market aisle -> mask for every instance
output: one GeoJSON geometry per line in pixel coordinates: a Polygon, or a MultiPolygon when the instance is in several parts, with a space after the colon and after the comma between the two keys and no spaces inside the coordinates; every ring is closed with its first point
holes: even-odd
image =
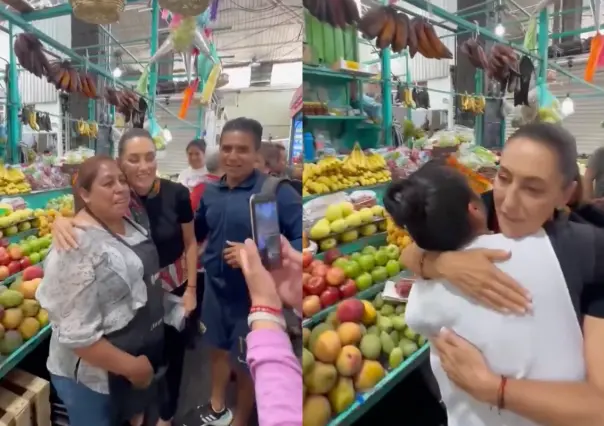
{"type": "MultiPolygon", "coordinates": [[[[195,406],[206,403],[209,400],[211,388],[210,365],[209,349],[202,341],[195,350],[189,350],[186,355],[182,381],[179,408],[176,421],[178,416],[183,414],[195,406]]],[[[234,383],[231,383],[228,394],[228,406],[232,409],[235,404],[235,388],[234,383]]],[[[255,414],[247,426],[259,426],[255,414]]],[[[178,426],[178,421],[174,424],[178,426]]]]}

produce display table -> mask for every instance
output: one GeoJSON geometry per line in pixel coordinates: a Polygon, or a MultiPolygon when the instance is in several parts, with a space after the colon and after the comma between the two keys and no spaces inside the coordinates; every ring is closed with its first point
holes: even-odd
{"type": "MultiPolygon", "coordinates": [[[[51,335],[51,326],[48,324],[43,326],[37,334],[25,342],[18,348],[8,356],[0,357],[0,379],[7,375],[10,371],[16,367],[43,342],[51,335]]],[[[36,191],[30,193],[15,195],[24,199],[29,209],[44,209],[49,201],[62,196],[71,192],[71,187],[50,190],[36,191]]],[[[14,244],[36,235],[40,230],[37,228],[33,228],[7,237],[9,243],[14,244]]],[[[21,276],[22,272],[20,272],[12,275],[0,282],[3,286],[8,287],[21,276]]],[[[33,265],[42,266],[42,262],[33,265]]]]}
{"type": "Polygon", "coordinates": [[[0,379],[2,378],[14,368],[41,343],[47,338],[50,337],[51,331],[51,326],[48,324],[42,328],[38,334],[26,342],[9,356],[0,358],[0,379]]]}
{"type": "MultiPolygon", "coordinates": [[[[349,194],[355,191],[366,190],[370,191],[374,191],[380,204],[386,189],[390,183],[390,182],[386,183],[383,183],[371,186],[360,186],[348,188],[342,191],[337,192],[344,192],[349,194]]],[[[303,204],[311,200],[324,196],[329,194],[321,194],[317,195],[312,195],[303,197],[303,204]]]]}

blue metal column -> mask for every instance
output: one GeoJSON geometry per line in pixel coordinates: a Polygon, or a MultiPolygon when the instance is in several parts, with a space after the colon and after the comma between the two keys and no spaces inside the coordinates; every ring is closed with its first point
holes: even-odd
{"type": "MultiPolygon", "coordinates": [[[[390,48],[386,48],[381,51],[381,67],[382,89],[382,126],[384,133],[384,138],[385,146],[392,146],[392,106],[391,83],[391,65],[390,61],[391,53],[390,48]]],[[[388,0],[383,0],[384,6],[389,4],[388,0]]]]}
{"type": "Polygon", "coordinates": [[[17,62],[14,49],[14,34],[12,22],[9,22],[9,40],[8,93],[7,95],[9,124],[8,129],[8,147],[10,155],[10,161],[13,163],[19,163],[19,152],[18,147],[21,135],[21,124],[19,118],[19,112],[21,108],[21,103],[19,93],[17,62]]]}
{"type": "MultiPolygon", "coordinates": [[[[160,8],[157,0],[152,0],[151,23],[150,56],[152,57],[157,51],[158,47],[160,8]]],[[[148,93],[150,100],[150,104],[148,110],[150,118],[155,115],[155,106],[158,78],[157,72],[158,68],[157,62],[151,65],[149,73],[148,93]]]]}
{"type": "Polygon", "coordinates": [[[538,98],[540,106],[545,98],[548,63],[549,30],[549,17],[547,8],[545,8],[540,12],[538,24],[538,55],[540,59],[539,61],[537,81],[538,93],[538,98]]]}

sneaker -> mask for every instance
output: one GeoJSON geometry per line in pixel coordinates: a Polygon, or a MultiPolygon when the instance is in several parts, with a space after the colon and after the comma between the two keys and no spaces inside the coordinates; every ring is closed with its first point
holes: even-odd
{"type": "Polygon", "coordinates": [[[184,426],[226,426],[230,425],[233,419],[233,415],[230,409],[226,408],[221,412],[215,412],[210,403],[197,407],[185,416],[186,420],[181,424],[184,426]]]}

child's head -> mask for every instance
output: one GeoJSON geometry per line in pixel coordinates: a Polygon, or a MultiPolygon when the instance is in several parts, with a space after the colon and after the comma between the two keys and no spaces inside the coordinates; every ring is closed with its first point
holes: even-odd
{"type": "Polygon", "coordinates": [[[451,167],[433,162],[429,162],[406,179],[393,182],[389,187],[384,197],[384,205],[396,225],[407,230],[412,238],[420,248],[431,251],[443,251],[456,250],[467,244],[479,233],[486,228],[486,215],[480,198],[470,187],[466,177],[451,167]]]}

